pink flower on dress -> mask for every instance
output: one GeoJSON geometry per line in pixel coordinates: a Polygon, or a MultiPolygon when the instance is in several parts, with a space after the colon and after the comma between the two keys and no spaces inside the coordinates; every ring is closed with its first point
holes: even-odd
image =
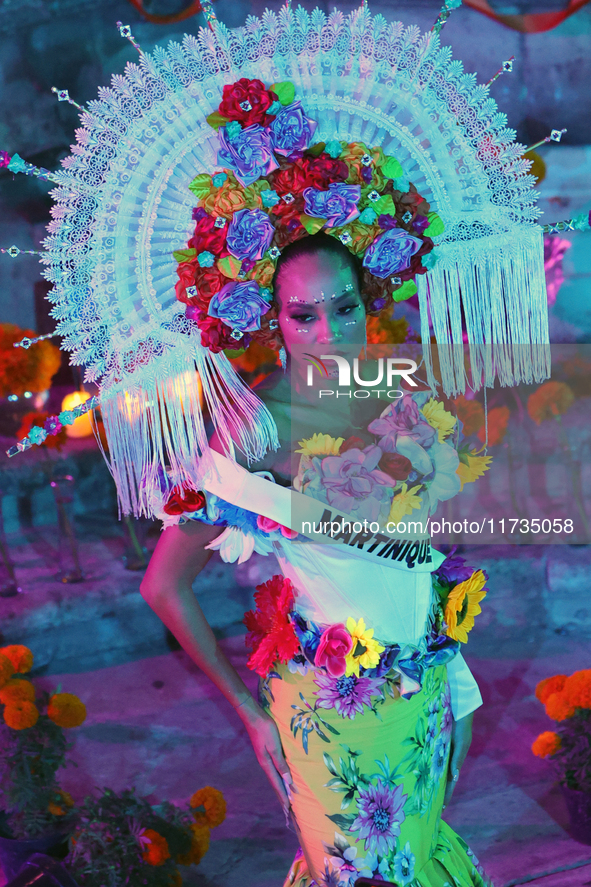
{"type": "Polygon", "coordinates": [[[329,675],[333,677],[340,677],[346,673],[346,657],[351,651],[353,644],[353,639],[344,624],[333,624],[326,629],[321,636],[314,660],[316,666],[325,667],[329,675]]]}

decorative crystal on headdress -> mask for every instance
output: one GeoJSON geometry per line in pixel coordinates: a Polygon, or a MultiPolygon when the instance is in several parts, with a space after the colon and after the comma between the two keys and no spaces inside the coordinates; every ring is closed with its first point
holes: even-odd
{"type": "Polygon", "coordinates": [[[362,156],[360,161],[362,165],[367,167],[371,165],[372,161],[372,159],[370,155],[366,153],[362,156]]]}
{"type": "Polygon", "coordinates": [[[273,318],[271,319],[270,319],[268,324],[269,330],[273,331],[277,329],[279,324],[278,319],[274,318],[273,318]]]}
{"type": "Polygon", "coordinates": [[[227,220],[223,217],[219,216],[215,219],[214,226],[214,227],[220,229],[225,227],[227,220]]]}
{"type": "Polygon", "coordinates": [[[244,335],[243,331],[242,331],[238,329],[233,329],[230,334],[231,338],[235,340],[240,340],[243,336],[244,335]]]}
{"type": "Polygon", "coordinates": [[[344,231],[339,235],[339,239],[344,245],[348,245],[352,242],[352,238],[350,233],[346,231],[344,231]]]}
{"type": "Polygon", "coordinates": [[[395,277],[391,277],[391,282],[394,286],[398,286],[402,284],[402,278],[398,276],[393,276],[395,277]]]}
{"type": "Polygon", "coordinates": [[[280,255],[281,253],[278,247],[277,246],[273,246],[268,250],[268,254],[271,259],[273,260],[277,259],[280,255]]]}
{"type": "Polygon", "coordinates": [[[198,295],[198,291],[196,287],[194,286],[190,286],[186,288],[186,293],[188,297],[192,298],[196,298],[198,295]]]}
{"type": "Polygon", "coordinates": [[[406,224],[410,223],[412,219],[412,214],[410,211],[406,211],[403,215],[402,217],[402,221],[406,224]]]}
{"type": "Polygon", "coordinates": [[[380,195],[378,191],[374,189],[368,193],[367,197],[370,201],[374,202],[380,199],[380,195]]]}
{"type": "Polygon", "coordinates": [[[250,102],[247,100],[244,101],[239,103],[240,108],[244,111],[248,112],[252,110],[252,106],[250,102]]]}
{"type": "Polygon", "coordinates": [[[290,192],[289,192],[282,196],[282,200],[287,204],[289,204],[293,203],[295,199],[292,193],[290,192]]]}

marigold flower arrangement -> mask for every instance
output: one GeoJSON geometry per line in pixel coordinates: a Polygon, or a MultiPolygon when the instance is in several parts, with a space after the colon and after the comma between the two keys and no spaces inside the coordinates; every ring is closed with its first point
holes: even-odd
{"type": "Polygon", "coordinates": [[[444,232],[442,221],[408,179],[400,163],[376,147],[341,141],[313,142],[318,123],[308,117],[290,81],[266,86],[261,80],[245,78],[225,86],[219,109],[207,118],[219,134],[218,173],[197,175],[189,187],[199,201],[193,213],[195,229],[186,247],[173,253],[178,262],[176,297],[186,305],[186,315],[198,324],[202,343],[213,352],[249,346],[251,340],[278,349],[277,313],[272,304],[272,281],[278,259],[286,245],[322,230],[340,240],[354,255],[363,256],[364,291],[370,297],[369,310],[377,314],[390,303],[411,297],[417,290],[413,279],[435,265],[432,237],[444,232]]]}
{"type": "Polygon", "coordinates": [[[15,343],[27,338],[35,338],[37,334],[30,329],[22,329],[13,324],[3,323],[0,327],[0,398],[12,395],[22,396],[26,391],[39,392],[49,388],[52,378],[60,367],[61,357],[59,348],[47,340],[40,341],[28,348],[14,347],[15,343]]]}
{"type": "Polygon", "coordinates": [[[560,674],[544,679],[536,685],[536,697],[545,707],[546,714],[558,724],[554,731],[544,731],[537,737],[532,745],[532,752],[538,757],[550,759],[559,775],[561,783],[571,789],[591,793],[591,669],[578,670],[569,676],[560,674]]]}
{"type": "Polygon", "coordinates": [[[70,839],[70,848],[65,864],[82,887],[102,887],[106,885],[141,884],[147,887],[174,887],[183,883],[178,865],[197,865],[208,850],[211,830],[223,822],[226,814],[226,803],[221,792],[209,786],[199,790],[191,797],[189,809],[184,809],[167,802],[152,806],[130,789],[119,794],[106,788],[99,798],[87,797],[79,809],[77,825],[70,839]]]}
{"type": "Polygon", "coordinates": [[[0,725],[0,804],[4,810],[3,829],[6,837],[21,838],[34,838],[44,834],[56,833],[69,825],[74,817],[74,803],[70,795],[59,787],[56,773],[67,764],[66,753],[71,747],[64,731],[82,725],[86,716],[85,706],[76,695],[58,690],[54,693],[39,690],[27,676],[33,665],[33,653],[24,645],[11,645],[0,649],[0,705],[2,709],[2,721],[0,725]]]}

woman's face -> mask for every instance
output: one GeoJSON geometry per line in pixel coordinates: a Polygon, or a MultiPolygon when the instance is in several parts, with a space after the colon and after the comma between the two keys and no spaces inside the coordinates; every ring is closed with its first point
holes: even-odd
{"type": "Polygon", "coordinates": [[[361,347],[365,341],[365,308],[359,290],[357,277],[351,265],[339,255],[323,251],[311,254],[303,255],[291,260],[281,273],[275,288],[276,299],[279,306],[278,319],[286,350],[290,354],[304,350],[310,354],[320,356],[330,346],[333,352],[349,352],[352,346],[361,347]]]}

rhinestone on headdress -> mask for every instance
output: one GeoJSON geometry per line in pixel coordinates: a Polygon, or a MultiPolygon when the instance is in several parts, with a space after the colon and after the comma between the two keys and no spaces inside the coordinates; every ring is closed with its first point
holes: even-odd
{"type": "Polygon", "coordinates": [[[375,190],[375,189],[368,193],[367,197],[370,201],[374,202],[380,199],[380,195],[377,190],[375,190]]]}
{"type": "Polygon", "coordinates": [[[291,192],[288,192],[288,193],[282,196],[282,200],[287,204],[290,204],[294,202],[295,198],[291,192]]]}
{"type": "Polygon", "coordinates": [[[252,110],[252,106],[250,102],[246,100],[238,104],[243,111],[248,112],[252,110]]]}
{"type": "Polygon", "coordinates": [[[502,68],[504,72],[512,72],[513,68],[513,57],[508,60],[503,62],[502,68]]]}
{"type": "Polygon", "coordinates": [[[269,320],[269,325],[268,323],[269,330],[273,331],[277,329],[279,324],[278,319],[274,318],[273,318],[269,320]]]}
{"type": "Polygon", "coordinates": [[[274,246],[269,249],[268,254],[270,258],[274,260],[278,258],[279,257],[281,253],[278,247],[274,246]]]}
{"type": "Polygon", "coordinates": [[[566,132],[566,129],[561,130],[557,130],[553,129],[550,135],[550,139],[553,141],[560,142],[563,134],[566,132]]]}
{"type": "Polygon", "coordinates": [[[214,226],[215,228],[220,229],[225,227],[227,220],[223,217],[219,216],[215,219],[214,226]]]}
{"type": "Polygon", "coordinates": [[[352,238],[350,233],[346,231],[344,232],[343,232],[339,235],[339,239],[344,245],[348,245],[352,242],[352,238]]]}
{"type": "Polygon", "coordinates": [[[186,295],[191,298],[197,297],[198,293],[198,289],[194,286],[190,286],[186,288],[186,295]]]}
{"type": "Polygon", "coordinates": [[[402,221],[406,224],[408,224],[412,219],[412,214],[410,211],[406,211],[402,217],[402,221]]]}
{"type": "Polygon", "coordinates": [[[235,340],[240,340],[243,336],[243,331],[242,331],[238,329],[233,329],[230,334],[231,338],[235,340]]]}
{"type": "Polygon", "coordinates": [[[20,254],[20,252],[19,248],[14,245],[5,250],[10,257],[15,258],[20,254]]]}
{"type": "Polygon", "coordinates": [[[396,276],[391,278],[391,282],[394,286],[398,286],[402,284],[402,279],[398,276],[396,276]]]}
{"type": "Polygon", "coordinates": [[[362,156],[360,161],[362,165],[367,167],[371,165],[372,161],[372,157],[367,153],[362,156]]]}

